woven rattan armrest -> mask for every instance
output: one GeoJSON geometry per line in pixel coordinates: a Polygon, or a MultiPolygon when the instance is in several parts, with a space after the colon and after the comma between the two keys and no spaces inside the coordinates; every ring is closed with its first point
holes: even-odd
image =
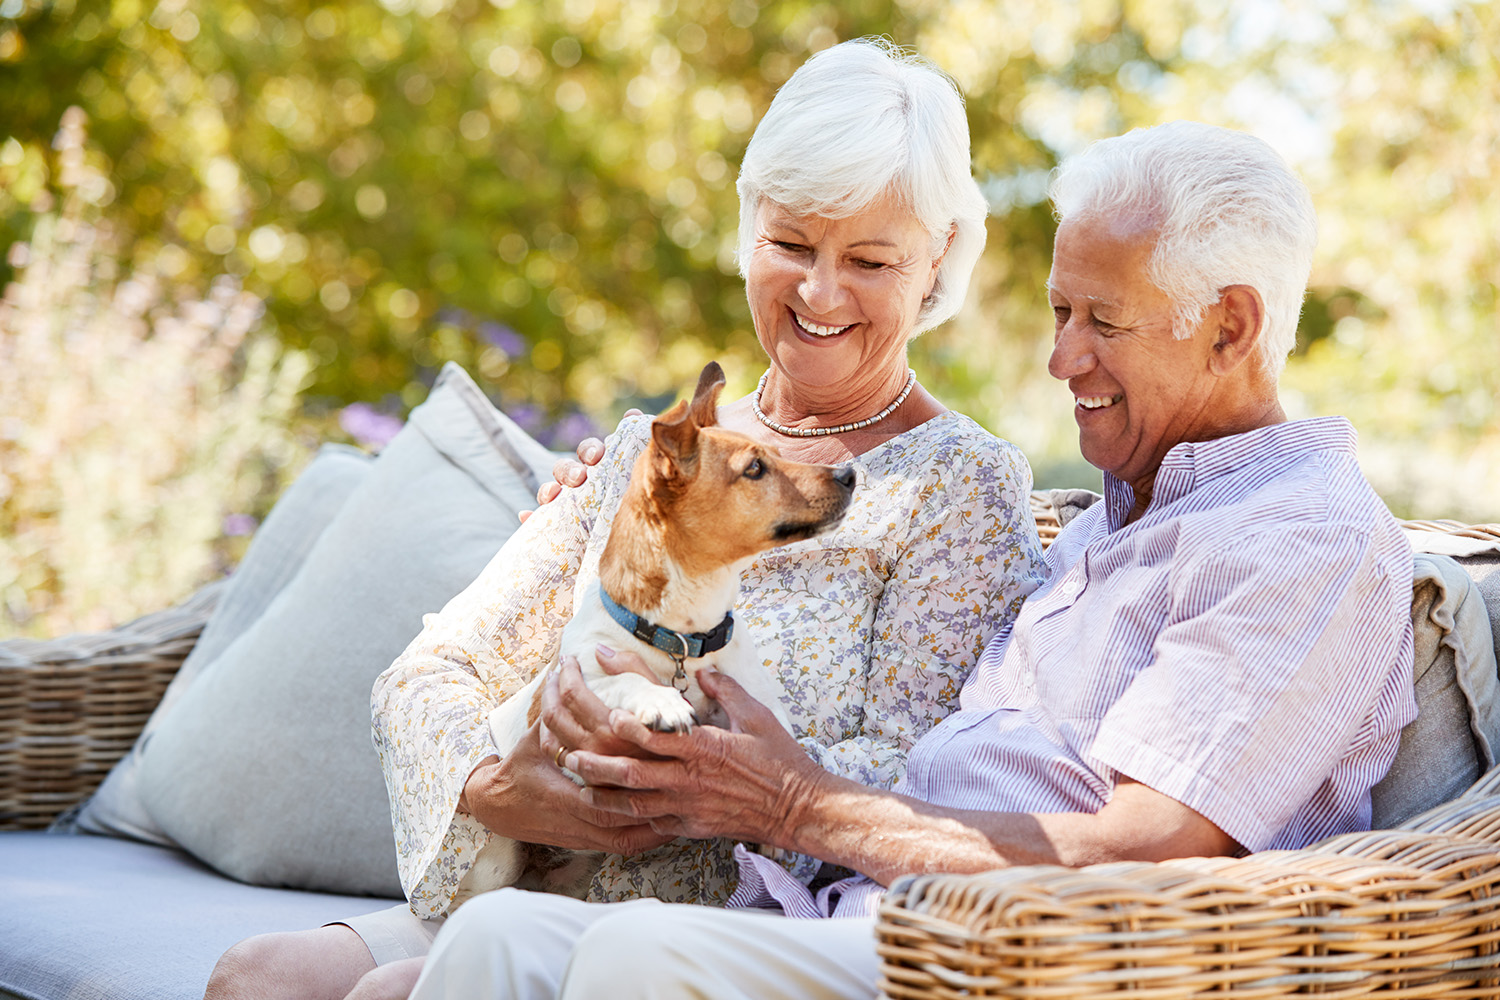
{"type": "Polygon", "coordinates": [[[1280,997],[1310,993],[1338,997],[1497,997],[1500,988],[1500,770],[1456,800],[1415,818],[1401,829],[1335,837],[1302,851],[1264,852],[1243,857],[1100,865],[1079,869],[1039,866],[968,875],[915,876],[899,879],[887,894],[876,925],[884,994],[903,1000],[989,997],[1163,1000],[1201,996],[1280,997]]]}
{"type": "Polygon", "coordinates": [[[222,583],[206,586],[180,605],[148,615],[108,632],[79,634],[51,640],[16,639],[0,642],[0,830],[43,829],[61,812],[89,796],[112,767],[129,750],[206,623],[222,589],[222,583]]]}

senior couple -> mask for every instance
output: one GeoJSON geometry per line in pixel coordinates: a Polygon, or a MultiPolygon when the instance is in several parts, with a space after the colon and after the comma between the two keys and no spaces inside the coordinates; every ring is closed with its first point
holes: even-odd
{"type": "MultiPolygon", "coordinates": [[[[1062,165],[1051,189],[1058,227],[1048,291],[1056,322],[1049,371],[1072,392],[1083,455],[1104,473],[1104,499],[1072,521],[1043,556],[1026,506],[1031,474],[1016,450],[943,406],[916,382],[905,361],[908,340],[957,312],[983,242],[984,205],[971,174],[963,101],[945,76],[898,49],[862,40],[818,53],[777,93],[742,162],[740,259],[757,335],[771,363],[754,394],[720,408],[721,422],[800,460],[853,463],[859,477],[853,507],[834,533],[765,554],[746,571],[737,614],[785,685],[793,735],[726,677],[703,675],[732,725],[658,734],[593,699],[572,663],[549,682],[541,723],[509,754],[490,745],[484,716],[546,663],[576,599],[590,584],[631,464],[650,435],[646,417],[625,420],[585,483],[541,507],[473,584],[437,614],[377,684],[372,705],[409,905],[309,931],[249,939],[223,956],[209,986],[209,997],[873,997],[877,972],[871,916],[883,887],[902,873],[1210,855],[1296,846],[1369,825],[1370,797],[1411,718],[1410,552],[1396,524],[1357,470],[1354,430],[1341,418],[1288,421],[1276,394],[1310,268],[1316,223],[1307,190],[1264,142],[1221,128],[1178,122],[1100,142],[1062,165]],[[610,852],[585,900],[505,888],[476,897],[448,917],[453,890],[489,834],[610,852]]],[[[599,650],[607,670],[638,667],[630,653],[599,650]]]]}

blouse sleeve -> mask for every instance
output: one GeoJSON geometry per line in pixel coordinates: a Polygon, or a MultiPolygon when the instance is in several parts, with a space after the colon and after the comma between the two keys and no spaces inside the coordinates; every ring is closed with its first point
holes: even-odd
{"type": "Polygon", "coordinates": [[[562,628],[572,615],[574,585],[603,496],[628,473],[616,434],[607,442],[606,457],[584,486],[567,491],[532,515],[493,558],[478,578],[437,613],[425,615],[422,632],[377,680],[372,693],[374,739],[388,788],[401,882],[414,912],[425,919],[443,914],[476,853],[490,836],[478,821],[456,812],[464,782],[483,758],[497,752],[489,736],[487,718],[492,709],[531,680],[557,653],[562,628]]]}
{"type": "Polygon", "coordinates": [[[1016,616],[1024,599],[1046,578],[1041,547],[1030,505],[1031,471],[1018,448],[989,436],[982,446],[969,441],[924,464],[923,482],[911,526],[877,605],[870,647],[863,733],[825,747],[806,739],[803,747],[828,770],[876,787],[891,787],[904,772],[907,752],[916,739],[958,708],[958,694],[987,642],[1016,616]]]}

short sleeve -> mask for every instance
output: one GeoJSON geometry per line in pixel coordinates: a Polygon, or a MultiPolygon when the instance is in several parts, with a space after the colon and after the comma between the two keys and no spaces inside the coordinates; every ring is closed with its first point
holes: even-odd
{"type": "Polygon", "coordinates": [[[1176,799],[1209,819],[1248,850],[1264,849],[1329,779],[1343,758],[1383,740],[1393,746],[1410,699],[1410,638],[1406,633],[1405,700],[1394,694],[1402,681],[1402,631],[1408,616],[1398,587],[1382,570],[1369,536],[1346,525],[1295,524],[1240,538],[1171,574],[1167,617],[1157,635],[1150,660],[1106,714],[1090,754],[1104,765],[1176,799]]]}

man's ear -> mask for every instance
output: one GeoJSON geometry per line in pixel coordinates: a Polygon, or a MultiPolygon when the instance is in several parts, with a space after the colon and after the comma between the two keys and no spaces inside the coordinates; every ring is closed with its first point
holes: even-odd
{"type": "Polygon", "coordinates": [[[679,401],[670,409],[653,420],[651,426],[654,449],[652,460],[656,465],[658,474],[665,479],[674,479],[680,476],[690,476],[695,472],[698,448],[698,427],[691,417],[688,401],[679,401]]]}
{"type": "Polygon", "coordinates": [[[689,408],[692,420],[699,428],[717,425],[717,398],[727,382],[722,369],[717,362],[711,361],[702,371],[689,408]]]}
{"type": "Polygon", "coordinates": [[[1256,358],[1266,319],[1265,305],[1260,293],[1250,285],[1230,285],[1223,290],[1217,307],[1218,322],[1213,334],[1216,339],[1210,359],[1210,368],[1215,374],[1226,375],[1248,360],[1256,358]]]}

